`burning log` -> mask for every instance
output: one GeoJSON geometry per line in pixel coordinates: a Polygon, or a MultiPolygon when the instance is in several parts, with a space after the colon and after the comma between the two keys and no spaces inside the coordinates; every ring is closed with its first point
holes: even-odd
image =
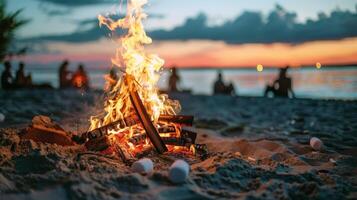
{"type": "Polygon", "coordinates": [[[111,144],[109,138],[106,136],[104,136],[100,138],[91,139],[93,140],[88,140],[85,144],[85,145],[88,150],[95,151],[102,151],[108,148],[111,144]]]}
{"type": "Polygon", "coordinates": [[[159,121],[170,122],[179,124],[188,126],[192,126],[194,117],[193,116],[183,115],[160,115],[159,120],[159,121]]]}
{"type": "Polygon", "coordinates": [[[192,144],[190,140],[191,139],[180,137],[162,137],[162,139],[166,145],[182,146],[186,146],[188,147],[192,144]]]}
{"type": "Polygon", "coordinates": [[[107,125],[105,125],[99,128],[80,134],[80,136],[76,136],[72,138],[74,141],[80,144],[81,144],[87,141],[87,139],[91,140],[92,139],[99,138],[108,135],[110,130],[115,130],[122,129],[124,128],[133,126],[141,122],[139,120],[135,115],[133,116],[118,120],[107,125]]]}
{"type": "MultiPolygon", "coordinates": [[[[160,154],[165,152],[168,150],[164,143],[161,139],[158,132],[152,123],[148,114],[141,100],[137,91],[132,88],[130,90],[129,88],[130,99],[133,106],[136,112],[136,113],[140,120],[151,142],[155,148],[160,154]]],[[[127,74],[125,77],[125,81],[128,86],[130,81],[134,81],[134,78],[130,75],[127,74]]]]}
{"type": "MultiPolygon", "coordinates": [[[[161,137],[162,141],[167,145],[184,146],[188,147],[193,144],[195,143],[196,137],[196,133],[191,131],[183,130],[182,129],[181,136],[179,137],[161,137]]],[[[147,137],[147,135],[145,134],[139,134],[132,136],[128,141],[135,145],[142,143],[147,137]]]]}
{"type": "Polygon", "coordinates": [[[193,146],[195,150],[195,152],[201,155],[203,159],[204,158],[207,157],[208,153],[208,149],[206,144],[194,144],[193,146]]]}
{"type": "Polygon", "coordinates": [[[197,135],[197,133],[186,129],[183,127],[182,128],[181,133],[181,137],[185,138],[189,138],[190,139],[192,144],[195,144],[196,139],[197,135]]]}
{"type": "Polygon", "coordinates": [[[176,131],[176,130],[175,126],[161,126],[163,127],[159,127],[158,130],[159,133],[175,133],[176,131]]]}
{"type": "Polygon", "coordinates": [[[114,147],[117,153],[125,164],[127,165],[131,165],[134,161],[135,159],[131,156],[132,155],[125,150],[126,149],[121,148],[118,144],[114,144],[114,147]]]}
{"type": "MultiPolygon", "coordinates": [[[[140,122],[139,118],[135,115],[122,119],[120,119],[107,125],[105,125],[99,128],[95,129],[91,131],[85,132],[76,136],[73,136],[72,140],[77,143],[81,144],[85,143],[88,139],[92,139],[99,138],[106,135],[109,135],[109,130],[114,130],[121,129],[133,126],[139,124],[140,122]]],[[[180,115],[176,116],[168,115],[162,115],[159,117],[159,121],[169,122],[174,123],[189,125],[192,126],[193,116],[186,116],[180,115]]],[[[158,132],[161,133],[168,133],[175,132],[176,130],[174,126],[166,126],[158,128],[158,132]]],[[[186,130],[182,132],[185,133],[189,130],[186,130]]],[[[195,136],[193,140],[194,142],[195,138],[195,136]]]]}

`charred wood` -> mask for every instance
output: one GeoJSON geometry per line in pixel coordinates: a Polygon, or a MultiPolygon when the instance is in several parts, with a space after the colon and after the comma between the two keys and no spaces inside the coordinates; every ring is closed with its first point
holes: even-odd
{"type": "MultiPolygon", "coordinates": [[[[156,128],[154,126],[147,112],[145,107],[142,102],[138,93],[135,89],[136,88],[131,88],[129,91],[130,99],[135,111],[141,122],[145,130],[148,137],[149,137],[152,144],[154,146],[158,153],[163,153],[167,151],[168,150],[164,143],[160,137],[158,132],[156,128]]],[[[125,77],[125,81],[127,85],[132,84],[134,87],[134,83],[129,83],[134,81],[134,78],[130,75],[127,74],[125,77]]]]}

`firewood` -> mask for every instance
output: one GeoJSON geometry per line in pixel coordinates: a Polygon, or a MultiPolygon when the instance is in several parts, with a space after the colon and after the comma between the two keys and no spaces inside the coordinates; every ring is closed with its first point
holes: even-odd
{"type": "Polygon", "coordinates": [[[181,137],[185,138],[189,138],[190,139],[192,144],[196,144],[195,143],[197,137],[197,133],[189,130],[184,127],[182,127],[181,130],[181,137]]]}
{"type": "Polygon", "coordinates": [[[126,149],[121,148],[119,144],[115,143],[114,146],[117,153],[122,160],[123,162],[124,163],[129,166],[135,161],[135,159],[129,152],[128,153],[126,149]]]}
{"type": "Polygon", "coordinates": [[[123,118],[125,119],[120,119],[116,121],[111,123],[95,129],[78,135],[73,137],[72,139],[76,142],[80,144],[81,144],[87,141],[88,140],[102,137],[109,134],[109,130],[117,130],[133,126],[141,122],[139,120],[134,114],[134,116],[123,118]]]}
{"type": "Polygon", "coordinates": [[[208,155],[208,149],[206,144],[194,144],[193,146],[196,152],[196,154],[199,154],[203,159],[207,157],[208,155]]]}
{"type": "Polygon", "coordinates": [[[109,138],[105,136],[104,136],[100,138],[97,138],[90,140],[85,143],[85,145],[88,150],[95,151],[102,151],[108,148],[111,144],[109,138]]]}
{"type": "Polygon", "coordinates": [[[135,78],[130,75],[126,74],[125,77],[125,82],[130,89],[129,88],[129,93],[130,99],[135,111],[141,122],[153,146],[154,146],[158,153],[162,154],[168,150],[164,143],[161,139],[158,132],[155,127],[151,121],[146,109],[141,100],[139,95],[134,86],[134,79],[135,78]]]}
{"type": "Polygon", "coordinates": [[[160,121],[170,122],[179,124],[188,126],[192,126],[194,117],[193,116],[183,115],[160,115],[159,120],[160,121]]]}
{"type": "Polygon", "coordinates": [[[159,133],[175,133],[176,131],[176,130],[175,126],[161,126],[163,127],[159,127],[158,130],[159,133]]]}

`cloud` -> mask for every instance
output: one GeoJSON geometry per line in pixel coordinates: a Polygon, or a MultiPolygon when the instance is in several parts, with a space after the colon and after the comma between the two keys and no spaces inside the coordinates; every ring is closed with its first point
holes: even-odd
{"type": "MultiPolygon", "coordinates": [[[[357,36],[357,12],[337,10],[333,11],[328,15],[320,13],[318,19],[314,20],[308,20],[303,23],[296,22],[297,17],[296,13],[288,11],[278,5],[266,16],[259,12],[246,11],[234,19],[226,22],[220,25],[212,26],[208,26],[208,17],[204,14],[199,14],[195,17],[186,19],[185,23],[170,30],[153,30],[147,34],[157,40],[190,40],[194,39],[203,40],[216,40],[223,41],[227,43],[237,44],[246,43],[273,43],[277,42],[298,43],[309,41],[322,40],[327,40],[340,39],[357,36]]],[[[40,40],[51,41],[78,42],[87,42],[97,40],[108,35],[108,30],[99,29],[97,20],[90,19],[79,22],[79,25],[90,25],[89,29],[68,34],[43,36],[35,38],[28,38],[27,40],[42,41],[40,40]]]]}
{"type": "Polygon", "coordinates": [[[233,20],[225,22],[221,25],[210,27],[207,24],[207,16],[204,14],[200,14],[193,18],[187,19],[183,25],[176,27],[171,30],[157,30],[149,33],[154,39],[165,40],[183,40],[198,39],[221,40],[230,43],[265,43],[282,42],[295,43],[318,40],[339,39],[357,36],[357,13],[347,11],[335,10],[328,16],[320,12],[318,20],[309,20],[304,23],[298,23],[296,13],[287,11],[278,5],[265,19],[260,12],[245,12],[233,20]]]}

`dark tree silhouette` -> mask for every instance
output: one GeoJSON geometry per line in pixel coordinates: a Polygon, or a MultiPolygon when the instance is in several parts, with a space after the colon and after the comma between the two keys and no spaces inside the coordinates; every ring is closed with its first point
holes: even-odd
{"type": "Polygon", "coordinates": [[[6,11],[6,7],[5,0],[0,0],[0,54],[0,61],[4,61],[2,60],[7,56],[15,55],[24,54],[26,50],[26,48],[17,48],[15,44],[13,44],[14,34],[17,29],[21,26],[28,22],[27,20],[19,19],[19,15],[21,12],[21,10],[11,13],[7,13],[6,11]]]}

